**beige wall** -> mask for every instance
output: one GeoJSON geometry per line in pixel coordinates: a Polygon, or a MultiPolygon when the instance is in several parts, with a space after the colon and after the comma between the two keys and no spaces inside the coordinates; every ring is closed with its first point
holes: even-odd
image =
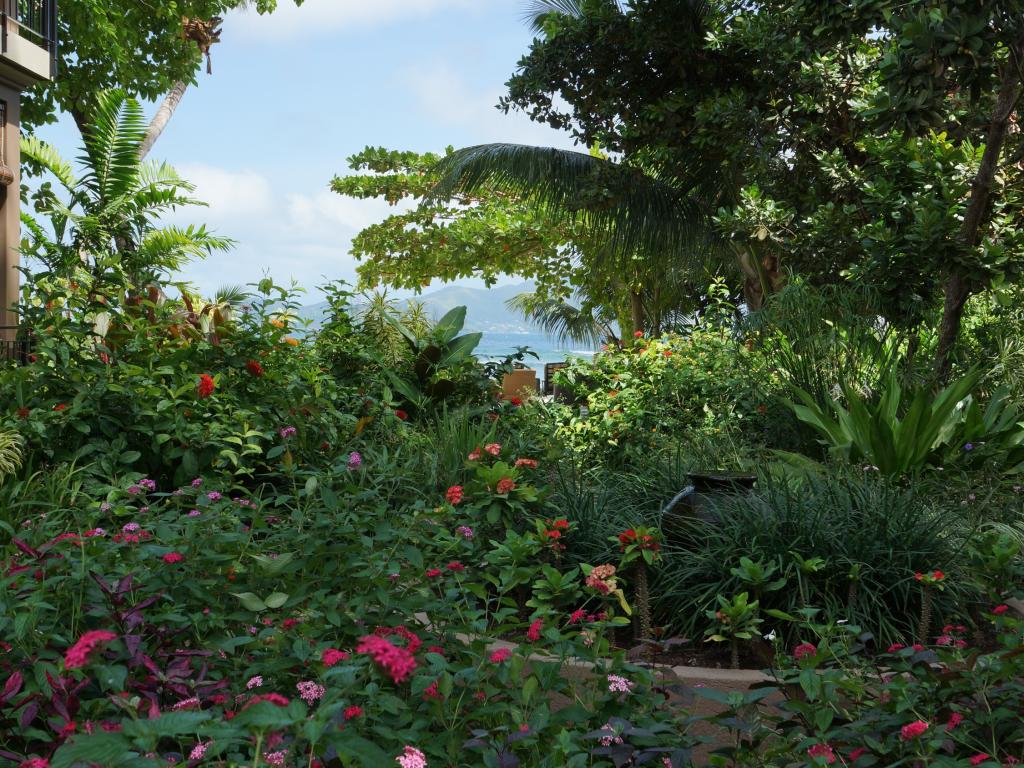
{"type": "Polygon", "coordinates": [[[20,273],[15,269],[19,263],[20,232],[19,209],[20,186],[19,115],[19,91],[0,82],[0,99],[7,103],[7,119],[3,137],[4,161],[14,174],[14,181],[4,190],[0,190],[3,201],[0,210],[0,326],[17,325],[17,315],[8,311],[9,307],[18,301],[20,273]]]}

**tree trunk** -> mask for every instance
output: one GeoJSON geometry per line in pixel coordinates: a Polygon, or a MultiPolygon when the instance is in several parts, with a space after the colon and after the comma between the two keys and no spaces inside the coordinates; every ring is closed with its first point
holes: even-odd
{"type": "Polygon", "coordinates": [[[144,138],[139,150],[139,160],[144,159],[151,150],[156,141],[163,132],[180,103],[188,87],[187,82],[179,81],[174,84],[171,90],[166,96],[155,114],[148,127],[144,138]]]}
{"type": "Polygon", "coordinates": [[[631,321],[634,332],[644,330],[644,323],[645,315],[641,296],[639,292],[632,290],[630,292],[630,301],[631,321]]]}
{"type": "MultiPolygon", "coordinates": [[[[1024,35],[1011,46],[1008,58],[1002,69],[1000,85],[985,142],[985,148],[980,165],[972,184],[970,201],[965,212],[959,236],[960,246],[965,255],[977,245],[1006,135],[1010,117],[1020,96],[1019,87],[1021,79],[1018,66],[1021,53],[1024,48],[1024,35]]],[[[947,282],[935,361],[936,378],[940,384],[947,379],[951,366],[951,354],[958,337],[965,305],[973,290],[968,278],[957,265],[951,265],[947,282]]]]}

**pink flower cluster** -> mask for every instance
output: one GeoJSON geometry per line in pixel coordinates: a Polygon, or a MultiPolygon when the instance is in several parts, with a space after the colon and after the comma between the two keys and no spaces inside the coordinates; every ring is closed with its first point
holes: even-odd
{"type": "Polygon", "coordinates": [[[627,693],[631,692],[634,683],[621,676],[612,674],[607,676],[607,680],[609,685],[609,691],[615,693],[627,693]]]}
{"type": "Polygon", "coordinates": [[[396,760],[401,768],[427,768],[427,763],[425,755],[419,750],[411,746],[405,746],[403,750],[403,754],[397,757],[396,760]]]}
{"type": "Polygon", "coordinates": [[[296,686],[301,698],[309,705],[313,704],[324,696],[326,692],[324,687],[312,681],[300,681],[296,686]]]}
{"type": "Polygon", "coordinates": [[[325,666],[330,667],[335,665],[341,661],[348,660],[349,658],[349,654],[343,651],[332,648],[328,648],[323,651],[321,659],[322,662],[325,666]]]}
{"type": "Polygon", "coordinates": [[[394,645],[384,638],[376,635],[368,635],[361,638],[356,648],[356,652],[370,655],[378,666],[382,667],[396,684],[400,684],[410,677],[416,667],[416,663],[413,653],[410,649],[399,647],[394,645]]]}
{"type": "Polygon", "coordinates": [[[94,630],[84,634],[79,639],[65,654],[65,667],[69,669],[80,668],[88,663],[89,657],[98,646],[117,638],[117,633],[105,630],[94,630]]]}

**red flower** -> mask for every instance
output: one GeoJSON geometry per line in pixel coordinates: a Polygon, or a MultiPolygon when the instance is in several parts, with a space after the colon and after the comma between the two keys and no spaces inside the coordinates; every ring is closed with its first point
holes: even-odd
{"type": "Polygon", "coordinates": [[[464,565],[457,561],[453,561],[446,566],[447,570],[454,572],[463,572],[466,570],[464,565]]]}
{"type": "Polygon", "coordinates": [[[543,626],[543,622],[541,619],[537,619],[530,625],[526,634],[526,637],[529,642],[535,642],[540,639],[543,626]]]}
{"type": "Polygon", "coordinates": [[[538,461],[533,459],[527,458],[520,458],[516,460],[515,465],[516,468],[525,467],[531,469],[536,469],[538,466],[538,461]]]}
{"type": "Polygon", "coordinates": [[[632,543],[636,541],[637,536],[635,530],[631,529],[627,529],[618,536],[620,543],[624,546],[632,543]]]}
{"type": "Polygon", "coordinates": [[[969,759],[969,761],[972,766],[976,766],[990,759],[990,756],[986,753],[979,753],[969,759]]]}
{"type": "Polygon", "coordinates": [[[671,349],[667,349],[663,351],[663,356],[667,357],[671,357],[673,353],[671,349]]]}
{"type": "Polygon", "coordinates": [[[343,718],[347,721],[363,716],[364,712],[361,706],[353,705],[344,709],[343,714],[343,718]]]}
{"type": "Polygon", "coordinates": [[[328,648],[323,651],[321,659],[322,663],[326,666],[329,667],[333,666],[341,661],[349,659],[349,654],[343,651],[332,648],[328,648]]]}
{"type": "Polygon", "coordinates": [[[515,407],[520,407],[522,404],[522,399],[518,397],[509,397],[509,403],[515,407]]]}
{"type": "Polygon", "coordinates": [[[489,657],[489,662],[497,664],[502,663],[508,660],[512,657],[512,653],[510,649],[506,648],[498,648],[489,657]]]}
{"type": "Polygon", "coordinates": [[[443,700],[444,696],[440,692],[438,688],[438,681],[434,680],[424,691],[422,698],[425,700],[443,700]]]}
{"type": "Polygon", "coordinates": [[[67,404],[62,403],[58,403],[60,404],[56,404],[53,408],[53,411],[59,412],[64,410],[68,407],[67,404]]]}
{"type": "Polygon", "coordinates": [[[516,488],[516,484],[511,478],[505,477],[499,480],[496,487],[496,491],[498,495],[506,495],[516,488]]]}
{"type": "Polygon", "coordinates": [[[463,500],[464,494],[463,487],[458,485],[453,485],[447,489],[445,496],[448,502],[454,506],[459,504],[463,500]]]}
{"type": "Polygon", "coordinates": [[[404,421],[408,419],[408,415],[407,412],[401,409],[396,409],[393,414],[400,420],[404,421]]]}
{"type": "Polygon", "coordinates": [[[850,752],[849,757],[850,762],[854,762],[860,758],[861,756],[865,754],[867,750],[864,747],[860,747],[850,752]]]}
{"type": "Polygon", "coordinates": [[[369,654],[378,665],[382,667],[396,684],[404,682],[412,673],[416,667],[416,662],[412,652],[408,649],[393,645],[384,638],[373,635],[368,635],[361,638],[356,650],[360,653],[369,654]]]}
{"type": "Polygon", "coordinates": [[[996,606],[991,611],[993,615],[1001,615],[1005,613],[1009,610],[1009,606],[1005,604],[1000,605],[996,606]]]}
{"type": "Polygon", "coordinates": [[[197,396],[201,399],[209,398],[213,393],[216,387],[216,384],[212,376],[208,374],[201,374],[199,378],[200,380],[197,386],[197,396]]]}
{"type": "Polygon", "coordinates": [[[89,657],[98,646],[102,644],[117,638],[117,633],[105,630],[94,630],[84,634],[65,654],[65,667],[69,669],[80,668],[88,663],[89,657]]]}
{"type": "Polygon", "coordinates": [[[254,377],[258,378],[264,376],[264,370],[261,364],[255,360],[248,360],[245,365],[248,372],[254,377]]]}
{"type": "Polygon", "coordinates": [[[945,727],[946,732],[951,731],[957,727],[964,719],[962,715],[957,712],[952,712],[950,717],[945,727]]]}
{"type": "Polygon", "coordinates": [[[287,707],[290,703],[288,697],[272,692],[270,693],[254,695],[245,705],[242,710],[261,702],[268,702],[280,707],[287,707]]]}
{"type": "Polygon", "coordinates": [[[921,720],[917,720],[902,727],[900,733],[901,739],[905,741],[909,741],[919,737],[925,733],[929,727],[929,723],[921,720]]]}
{"type": "Polygon", "coordinates": [[[441,569],[437,568],[433,568],[425,571],[425,576],[430,579],[439,578],[442,574],[441,569]]]}
{"type": "Polygon", "coordinates": [[[566,519],[557,519],[549,524],[555,529],[560,530],[568,530],[570,527],[570,522],[566,519]]]}
{"type": "Polygon", "coordinates": [[[826,764],[830,765],[835,762],[835,757],[834,752],[831,746],[825,743],[819,743],[810,747],[807,751],[808,756],[812,758],[822,758],[826,764]]]}
{"type": "Polygon", "coordinates": [[[172,565],[183,561],[184,557],[179,553],[175,552],[171,552],[162,556],[163,561],[168,564],[172,565]]]}
{"type": "Polygon", "coordinates": [[[634,332],[634,338],[643,338],[644,334],[643,330],[638,330],[634,332]]]}
{"type": "Polygon", "coordinates": [[[812,643],[801,643],[794,648],[793,655],[795,660],[800,661],[805,658],[817,654],[818,649],[812,643]]]}
{"type": "Polygon", "coordinates": [[[30,409],[26,407],[19,407],[16,411],[18,417],[22,419],[28,418],[30,414],[30,409]]]}
{"type": "Polygon", "coordinates": [[[281,627],[285,630],[289,630],[291,629],[300,623],[300,620],[296,618],[289,618],[284,620],[281,627]]]}

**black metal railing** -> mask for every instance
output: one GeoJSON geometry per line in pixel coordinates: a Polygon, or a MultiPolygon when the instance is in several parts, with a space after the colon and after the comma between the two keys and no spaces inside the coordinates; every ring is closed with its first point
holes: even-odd
{"type": "Polygon", "coordinates": [[[30,357],[34,345],[31,336],[26,333],[24,329],[13,326],[0,326],[0,365],[10,362],[20,365],[27,365],[30,361],[30,357]]]}
{"type": "Polygon", "coordinates": [[[2,0],[1,12],[3,24],[2,34],[3,38],[3,50],[7,51],[8,20],[14,20],[19,25],[19,35],[44,48],[50,52],[54,69],[56,64],[58,45],[58,21],[57,10],[58,0],[2,0]]]}

